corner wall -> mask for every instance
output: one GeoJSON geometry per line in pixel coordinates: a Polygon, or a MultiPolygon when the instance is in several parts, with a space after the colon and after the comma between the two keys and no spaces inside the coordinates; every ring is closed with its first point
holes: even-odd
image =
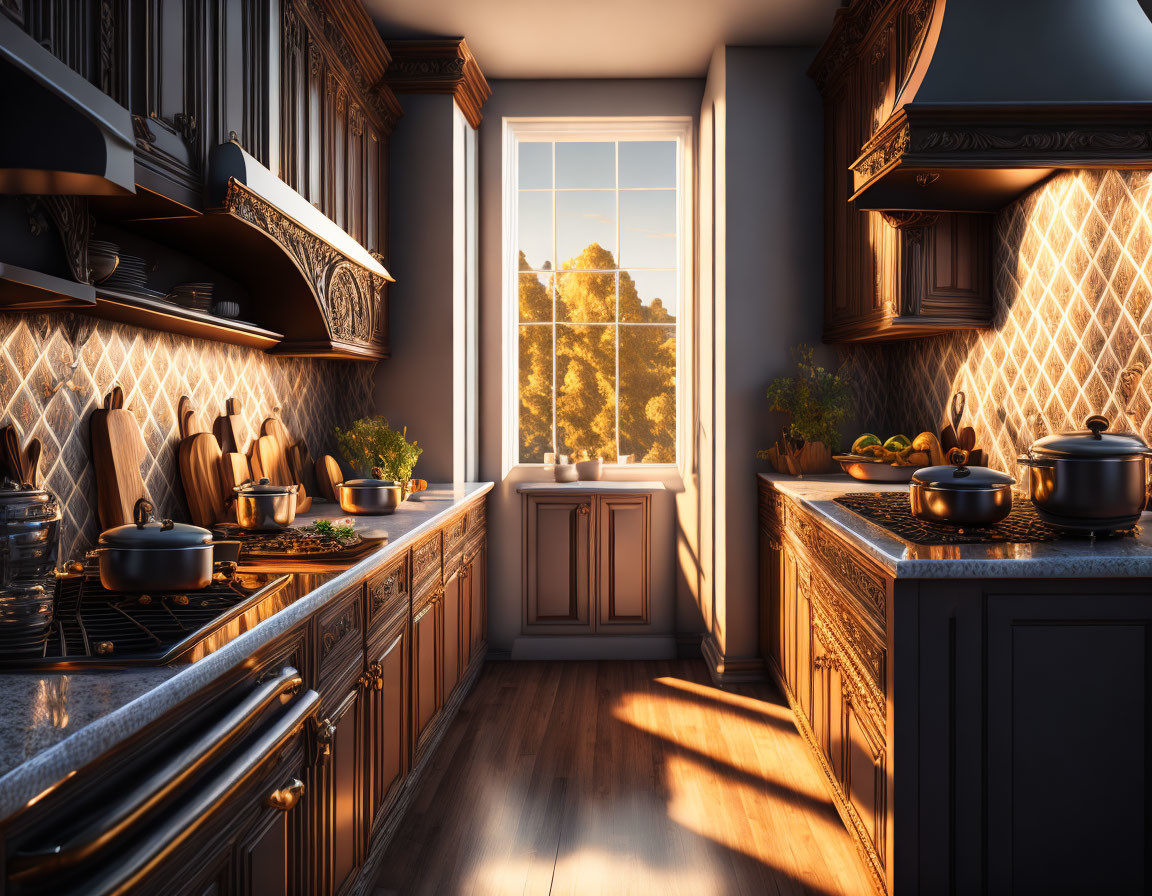
{"type": "MultiPolygon", "coordinates": [[[[704,647],[715,676],[726,681],[760,676],[755,473],[765,465],[756,459],[756,449],[770,445],[781,421],[767,410],[765,391],[769,379],[792,372],[791,347],[800,342],[820,345],[823,302],[823,114],[819,93],[805,73],[813,55],[812,49],[719,47],[711,62],[701,115],[698,324],[697,366],[700,379],[699,421],[695,440],[699,486],[694,506],[682,506],[680,516],[698,521],[698,543],[681,548],[681,565],[685,582],[693,583],[686,558],[700,557],[696,594],[709,632],[704,647]]],[[[835,352],[822,348],[820,354],[835,365],[835,352]]]]}

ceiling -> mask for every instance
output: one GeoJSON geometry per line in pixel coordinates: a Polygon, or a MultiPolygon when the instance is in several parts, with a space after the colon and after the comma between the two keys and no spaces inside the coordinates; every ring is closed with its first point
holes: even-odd
{"type": "Polygon", "coordinates": [[[490,78],[550,78],[703,77],[713,50],[718,44],[818,46],[830,30],[838,0],[582,0],[578,5],[560,0],[363,0],[386,39],[464,35],[484,74],[490,78]]]}

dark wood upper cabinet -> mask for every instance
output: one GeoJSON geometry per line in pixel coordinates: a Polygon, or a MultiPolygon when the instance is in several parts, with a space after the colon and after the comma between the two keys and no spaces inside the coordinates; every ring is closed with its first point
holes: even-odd
{"type": "Polygon", "coordinates": [[[839,12],[833,31],[809,72],[822,92],[825,106],[825,342],[858,342],[903,339],[989,326],[992,318],[991,231],[993,217],[988,214],[924,211],[861,211],[850,201],[855,189],[852,166],[865,146],[890,117],[900,89],[908,75],[931,5],[923,0],[889,0],[885,2],[857,2],[839,12]]]}

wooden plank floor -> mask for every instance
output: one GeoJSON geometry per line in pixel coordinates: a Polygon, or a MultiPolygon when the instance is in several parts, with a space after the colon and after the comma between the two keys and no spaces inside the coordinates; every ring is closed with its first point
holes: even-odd
{"type": "Polygon", "coordinates": [[[721,691],[712,686],[702,661],[626,662],[489,663],[451,726],[383,862],[373,893],[377,896],[396,894],[692,894],[869,894],[874,893],[864,867],[829,798],[823,776],[794,727],[786,703],[769,685],[721,691]]]}

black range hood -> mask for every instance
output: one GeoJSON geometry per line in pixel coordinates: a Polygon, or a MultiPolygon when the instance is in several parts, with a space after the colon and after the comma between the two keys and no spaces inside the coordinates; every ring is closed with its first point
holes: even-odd
{"type": "Polygon", "coordinates": [[[925,0],[926,23],[890,115],[852,163],[855,206],[868,211],[995,211],[1059,168],[1144,168],[1152,166],[1152,23],[1139,0],[925,0]]]}
{"type": "Polygon", "coordinates": [[[0,192],[34,194],[119,195],[135,193],[134,139],[129,112],[62,62],[4,15],[0,15],[0,119],[3,123],[3,138],[0,142],[0,192]]]}

